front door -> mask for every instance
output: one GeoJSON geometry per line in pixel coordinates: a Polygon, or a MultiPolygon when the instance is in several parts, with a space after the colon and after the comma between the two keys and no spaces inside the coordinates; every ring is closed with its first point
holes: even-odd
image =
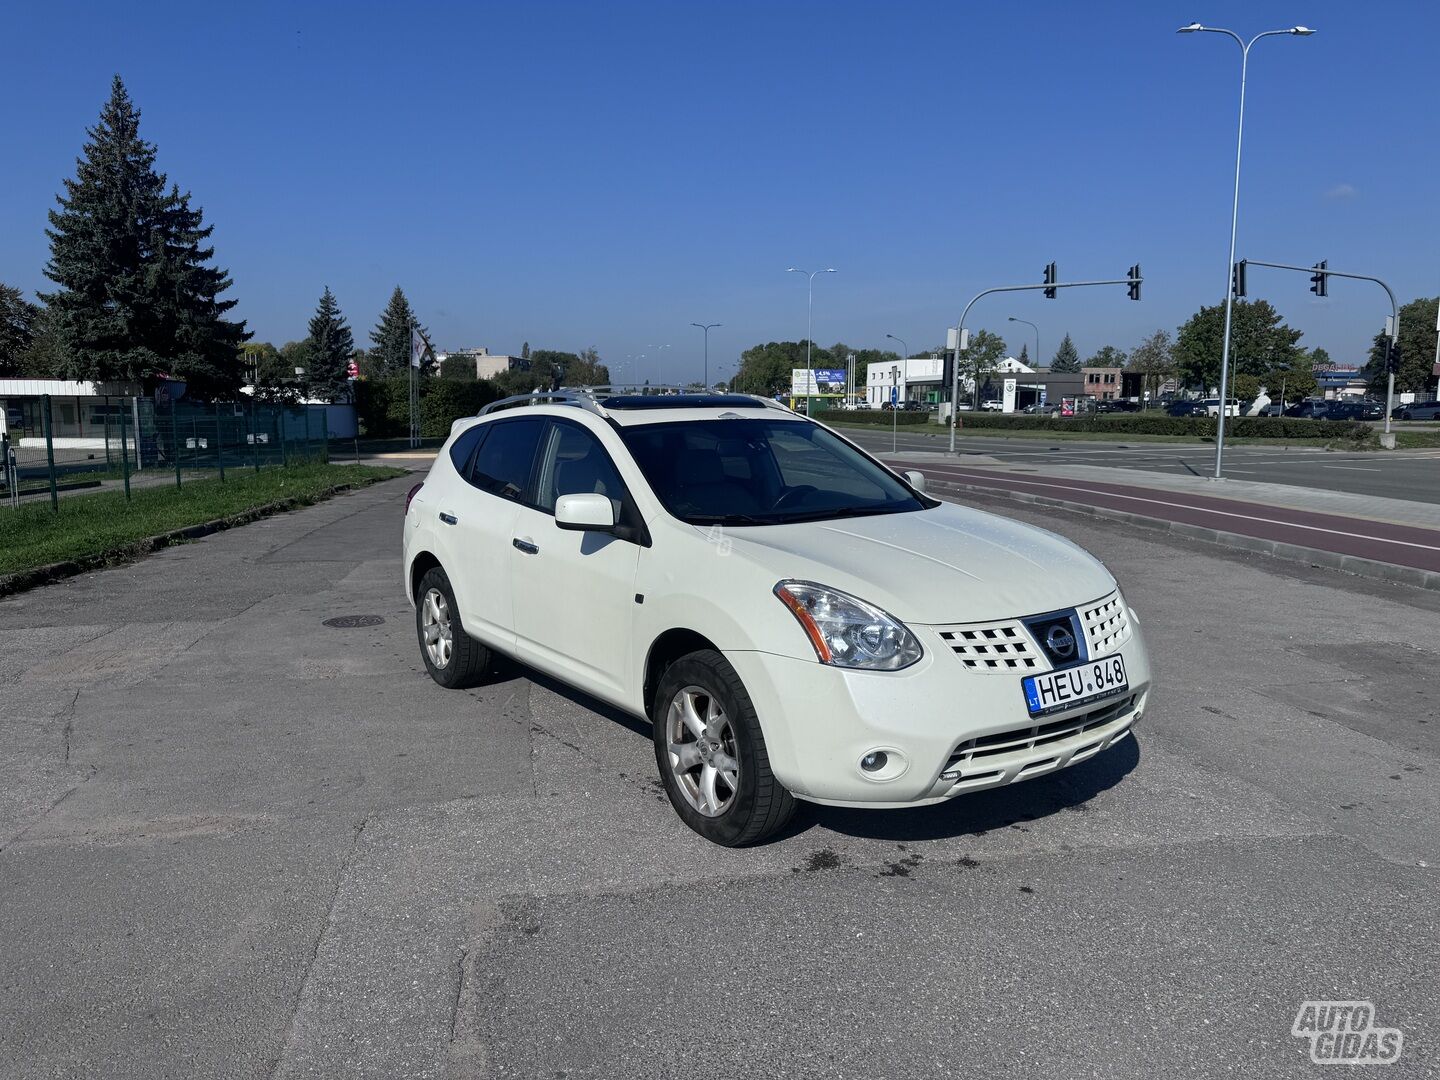
{"type": "Polygon", "coordinates": [[[518,656],[561,677],[573,677],[608,693],[600,695],[622,702],[629,699],[634,662],[632,637],[637,566],[643,548],[633,541],[601,532],[562,530],[556,525],[553,513],[559,495],[596,492],[608,496],[620,517],[628,496],[612,460],[595,435],[571,420],[552,419],[541,450],[532,499],[518,508],[511,557],[518,656]]]}

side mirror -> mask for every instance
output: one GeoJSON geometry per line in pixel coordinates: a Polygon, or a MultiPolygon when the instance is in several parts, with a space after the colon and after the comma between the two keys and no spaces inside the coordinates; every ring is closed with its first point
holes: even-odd
{"type": "Polygon", "coordinates": [[[904,473],[904,477],[906,481],[912,488],[921,493],[926,493],[926,479],[924,474],[918,471],[910,470],[904,473]]]}
{"type": "Polygon", "coordinates": [[[555,509],[556,526],[562,529],[577,531],[613,531],[617,524],[614,506],[609,498],[597,493],[578,493],[559,496],[555,509]]]}

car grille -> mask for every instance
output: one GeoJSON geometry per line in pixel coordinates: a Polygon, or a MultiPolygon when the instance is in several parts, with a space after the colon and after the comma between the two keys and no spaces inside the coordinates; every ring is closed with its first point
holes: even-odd
{"type": "Polygon", "coordinates": [[[939,635],[967,668],[988,671],[1046,671],[1049,667],[1018,620],[992,623],[939,628],[939,635]]]}
{"type": "MultiPolygon", "coordinates": [[[[1098,730],[1123,716],[1134,707],[1137,696],[1133,694],[1078,715],[968,739],[957,746],[948,760],[943,771],[946,775],[958,769],[966,780],[981,779],[972,769],[984,767],[988,759],[1017,753],[1044,749],[1047,745],[1060,743],[1093,731],[1096,747],[1106,736],[1098,730]]],[[[1024,771],[1030,771],[1052,763],[1052,758],[1026,764],[1024,771]]],[[[1082,757],[1093,748],[1087,744],[1074,749],[1072,757],[1082,757]]]]}
{"type": "MultiPolygon", "coordinates": [[[[967,669],[995,673],[1043,673],[1052,670],[1053,665],[1021,619],[983,623],[950,625],[935,627],[941,638],[967,669]]],[[[1093,659],[1109,655],[1129,640],[1131,633],[1128,615],[1117,591],[1097,601],[1071,609],[1078,615],[1087,646],[1087,655],[1093,659]]]]}
{"type": "Polygon", "coordinates": [[[1106,656],[1125,643],[1131,635],[1128,614],[1118,592],[1094,603],[1078,608],[1090,658],[1097,658],[1106,656]]]}

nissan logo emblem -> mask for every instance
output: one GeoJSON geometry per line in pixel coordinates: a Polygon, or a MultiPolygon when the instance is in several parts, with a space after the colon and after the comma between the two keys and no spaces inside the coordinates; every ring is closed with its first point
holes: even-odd
{"type": "Polygon", "coordinates": [[[1069,657],[1073,654],[1075,646],[1075,640],[1072,634],[1062,625],[1054,625],[1046,632],[1045,643],[1048,650],[1058,657],[1064,659],[1069,657]]]}

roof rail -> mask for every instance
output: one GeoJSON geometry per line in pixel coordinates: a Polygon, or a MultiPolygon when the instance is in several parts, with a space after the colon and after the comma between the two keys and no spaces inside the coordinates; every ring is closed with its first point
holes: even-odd
{"type": "Polygon", "coordinates": [[[553,392],[535,392],[527,394],[509,396],[483,406],[477,415],[481,416],[522,405],[556,404],[576,406],[598,414],[602,412],[591,396],[583,390],[564,389],[553,392]]]}
{"type": "MultiPolygon", "coordinates": [[[[574,387],[563,387],[556,391],[541,391],[505,397],[482,407],[476,416],[483,416],[496,412],[527,405],[553,404],[575,406],[601,416],[608,415],[598,398],[613,396],[661,396],[672,393],[696,395],[689,387],[648,385],[643,387],[617,384],[574,387]],[[665,394],[647,395],[647,391],[661,391],[665,394]]],[[[754,398],[769,408],[788,412],[792,411],[782,403],[762,395],[739,395],[754,398]]],[[[714,392],[700,391],[706,395],[714,392]]]]}

